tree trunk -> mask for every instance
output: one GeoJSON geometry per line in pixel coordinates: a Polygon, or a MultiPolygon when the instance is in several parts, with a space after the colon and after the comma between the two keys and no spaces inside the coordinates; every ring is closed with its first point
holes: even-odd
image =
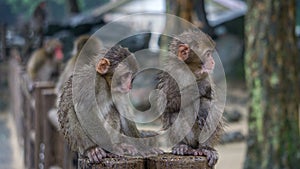
{"type": "Polygon", "coordinates": [[[194,9],[199,21],[200,21],[201,25],[199,25],[199,26],[203,32],[207,33],[208,34],[212,37],[214,37],[215,36],[213,27],[210,26],[207,18],[207,14],[205,8],[205,0],[194,0],[194,9]]]}
{"type": "MultiPolygon", "coordinates": [[[[178,16],[178,18],[173,17],[169,18],[167,17],[165,26],[164,30],[164,34],[171,34],[176,33],[174,34],[179,34],[183,32],[183,30],[190,28],[190,24],[187,24],[192,22],[192,16],[193,8],[192,10],[193,4],[193,0],[165,0],[166,6],[166,13],[178,16]],[[180,19],[184,19],[188,22],[184,22],[180,19]]],[[[168,45],[170,42],[171,38],[167,36],[161,36],[161,49],[168,50],[168,45]]],[[[160,58],[160,60],[164,60],[166,59],[163,54],[160,58]]]]}
{"type": "Polygon", "coordinates": [[[250,92],[249,125],[249,134],[247,151],[247,155],[244,167],[246,169],[293,169],[300,168],[300,143],[299,122],[300,100],[298,71],[299,57],[297,53],[296,38],[295,34],[296,8],[295,0],[248,0],[248,10],[245,27],[246,33],[246,46],[245,67],[247,84],[250,92]]]}

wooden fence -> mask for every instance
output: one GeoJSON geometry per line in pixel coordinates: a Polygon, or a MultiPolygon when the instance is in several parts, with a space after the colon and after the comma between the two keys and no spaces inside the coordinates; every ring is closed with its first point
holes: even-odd
{"type": "Polygon", "coordinates": [[[56,99],[56,95],[54,91],[54,83],[50,82],[39,82],[31,83],[26,74],[22,65],[18,61],[11,59],[9,63],[9,85],[11,96],[11,108],[18,133],[17,134],[20,145],[24,150],[24,164],[26,169],[36,169],[43,168],[47,169],[52,166],[56,166],[65,169],[69,169],[74,168],[73,164],[73,154],[69,149],[64,140],[61,134],[58,133],[57,126],[53,125],[50,120],[48,114],[51,109],[55,107],[56,99]]]}

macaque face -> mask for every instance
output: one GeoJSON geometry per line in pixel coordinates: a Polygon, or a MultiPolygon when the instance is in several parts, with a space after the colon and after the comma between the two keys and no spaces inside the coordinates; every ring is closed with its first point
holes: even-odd
{"type": "Polygon", "coordinates": [[[59,45],[55,47],[54,51],[55,59],[59,61],[63,59],[64,56],[62,50],[62,45],[59,45]]]}
{"type": "Polygon", "coordinates": [[[213,58],[213,50],[207,50],[201,58],[203,59],[201,59],[202,61],[202,73],[207,72],[207,73],[211,73],[213,70],[215,66],[215,62],[213,58]]]}
{"type": "Polygon", "coordinates": [[[116,69],[115,73],[113,75],[112,79],[111,88],[113,92],[127,93],[131,90],[132,84],[132,79],[134,72],[130,70],[127,66],[121,63],[116,69]]]}
{"type": "Polygon", "coordinates": [[[213,54],[214,50],[213,48],[208,46],[204,47],[198,46],[193,48],[189,48],[191,47],[187,44],[180,44],[178,47],[178,59],[184,61],[194,73],[196,75],[200,78],[203,74],[207,74],[212,73],[213,70],[215,66],[215,62],[213,58],[213,54]],[[195,51],[199,51],[196,53],[203,53],[199,55],[194,52],[195,51]]]}
{"type": "Polygon", "coordinates": [[[62,60],[64,56],[62,50],[63,46],[61,42],[59,40],[55,39],[52,39],[48,40],[45,44],[44,48],[48,54],[49,54],[53,57],[55,58],[52,58],[59,61],[62,60]]]}
{"type": "Polygon", "coordinates": [[[127,93],[131,90],[133,77],[137,71],[138,69],[137,63],[134,56],[132,55],[130,56],[129,56],[121,62],[119,63],[115,69],[110,67],[110,62],[108,59],[104,58],[101,59],[96,67],[97,72],[103,75],[106,79],[111,88],[111,92],[127,93]]]}

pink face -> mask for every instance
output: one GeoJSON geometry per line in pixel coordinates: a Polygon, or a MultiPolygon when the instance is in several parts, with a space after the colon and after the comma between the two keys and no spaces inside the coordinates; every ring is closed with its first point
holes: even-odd
{"type": "Polygon", "coordinates": [[[56,60],[62,60],[64,56],[62,51],[62,47],[60,46],[58,46],[56,47],[54,53],[55,51],[55,56],[56,60]]]}
{"type": "Polygon", "coordinates": [[[212,55],[213,55],[213,51],[210,50],[206,52],[204,58],[202,69],[202,73],[206,72],[207,73],[211,73],[213,70],[215,66],[215,62],[212,55]]]}
{"type": "Polygon", "coordinates": [[[130,91],[132,87],[132,82],[131,84],[132,80],[132,74],[128,72],[129,73],[124,73],[126,74],[122,75],[120,79],[121,83],[119,91],[122,93],[126,93],[130,91]]]}

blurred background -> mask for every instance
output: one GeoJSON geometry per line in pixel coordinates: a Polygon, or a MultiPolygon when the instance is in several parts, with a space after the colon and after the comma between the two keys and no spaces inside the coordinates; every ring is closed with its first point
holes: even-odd
{"type": "MultiPolygon", "coordinates": [[[[133,36],[127,37],[118,43],[136,53],[139,63],[148,66],[158,64],[160,59],[160,49],[165,49],[170,39],[162,37],[159,32],[166,32],[177,27],[170,25],[164,16],[157,13],[167,13],[175,15],[192,23],[200,29],[211,36],[216,43],[216,47],[226,75],[227,89],[226,106],[224,112],[224,116],[228,122],[224,134],[221,139],[221,144],[216,147],[220,156],[216,169],[267,168],[300,168],[300,76],[299,72],[300,60],[300,0],[288,0],[284,1],[276,0],[269,1],[264,0],[199,0],[46,0],[0,0],[0,143],[0,168],[6,169],[59,167],[64,168],[72,168],[76,157],[65,144],[62,137],[57,131],[57,124],[55,120],[56,91],[55,87],[68,61],[74,54],[74,43],[77,38],[83,35],[91,35],[108,23],[130,14],[145,13],[144,17],[133,17],[127,20],[123,19],[118,26],[108,30],[103,29],[99,36],[104,46],[111,46],[119,36],[133,32],[141,32],[133,36]],[[48,79],[31,79],[26,68],[32,54],[43,47],[49,39],[59,39],[63,56],[55,66],[55,70],[48,79]]],[[[146,72],[146,76],[136,79],[132,101],[140,111],[149,109],[148,95],[155,83],[153,75],[146,72]]],[[[160,128],[160,123],[156,121],[147,126],[138,125],[142,128],[160,128]]]]}

